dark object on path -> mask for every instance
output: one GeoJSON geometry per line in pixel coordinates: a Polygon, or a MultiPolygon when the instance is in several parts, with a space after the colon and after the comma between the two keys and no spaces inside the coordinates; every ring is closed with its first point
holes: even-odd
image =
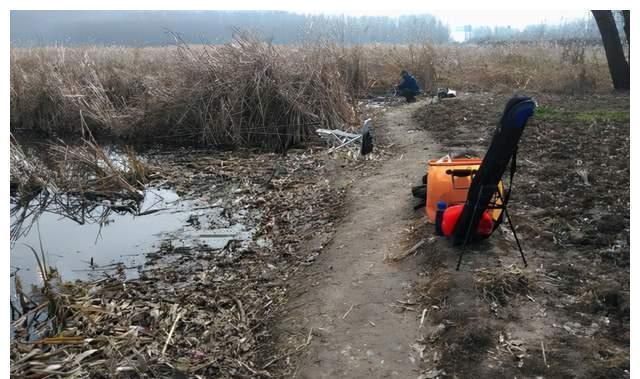
{"type": "Polygon", "coordinates": [[[414,197],[419,198],[422,202],[422,206],[426,205],[425,204],[426,192],[426,184],[421,185],[412,187],[412,194],[414,197]]]}
{"type": "Polygon", "coordinates": [[[457,96],[457,94],[455,90],[452,90],[448,88],[442,89],[444,88],[439,88],[437,93],[437,97],[440,99],[445,98],[453,98],[457,96]]]}
{"type": "Polygon", "coordinates": [[[362,136],[360,153],[363,157],[373,151],[373,136],[371,128],[371,119],[367,119],[364,123],[363,127],[361,131],[362,136]]]}
{"type": "Polygon", "coordinates": [[[401,73],[402,82],[396,87],[397,95],[405,97],[408,103],[412,103],[416,101],[415,97],[421,93],[421,90],[415,78],[409,73],[405,69],[401,73]]]}

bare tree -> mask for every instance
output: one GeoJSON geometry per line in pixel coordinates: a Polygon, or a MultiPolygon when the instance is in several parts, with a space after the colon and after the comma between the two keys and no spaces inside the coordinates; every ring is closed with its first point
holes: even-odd
{"type": "Polygon", "coordinates": [[[624,20],[624,30],[626,37],[628,46],[629,44],[630,46],[630,11],[628,10],[624,10],[620,11],[622,12],[624,20]]]}
{"type": "Polygon", "coordinates": [[[630,87],[630,69],[629,64],[625,58],[624,52],[612,12],[609,10],[591,10],[596,22],[601,35],[613,84],[616,90],[628,90],[630,87]]]}

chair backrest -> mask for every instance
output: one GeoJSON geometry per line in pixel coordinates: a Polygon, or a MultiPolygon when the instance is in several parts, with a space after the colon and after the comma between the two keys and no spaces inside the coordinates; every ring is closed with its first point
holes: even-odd
{"type": "Polygon", "coordinates": [[[498,185],[504,174],[510,161],[514,158],[522,132],[529,118],[533,115],[536,104],[530,97],[520,96],[514,96],[507,103],[500,121],[494,134],[490,145],[476,174],[471,183],[462,213],[456,225],[453,236],[453,244],[461,244],[476,239],[475,232],[484,211],[488,208],[489,204],[494,197],[498,189],[498,185]]]}

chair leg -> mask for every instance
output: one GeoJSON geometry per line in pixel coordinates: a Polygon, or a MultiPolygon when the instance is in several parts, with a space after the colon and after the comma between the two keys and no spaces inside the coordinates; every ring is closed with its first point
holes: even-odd
{"type": "Polygon", "coordinates": [[[462,246],[460,251],[458,260],[456,268],[456,271],[459,271],[460,265],[461,265],[462,257],[465,251],[467,241],[465,239],[465,241],[462,246]]]}
{"type": "MultiPolygon", "coordinates": [[[[465,234],[465,239],[461,248],[456,268],[456,271],[459,271],[460,265],[461,265],[462,257],[466,249],[466,246],[469,241],[471,234],[471,229],[472,223],[469,223],[469,226],[465,234]]],[[[481,196],[478,196],[474,205],[473,213],[472,214],[472,218],[476,213],[480,197],[481,196]]],[[[483,186],[481,186],[480,189],[480,193],[483,193],[483,186]]]]}
{"type": "Polygon", "coordinates": [[[511,230],[513,234],[519,250],[522,259],[524,264],[525,268],[529,266],[528,265],[522,248],[518,237],[516,231],[509,214],[503,197],[499,191],[498,190],[498,195],[503,205],[503,209],[511,230]]]}
{"type": "Polygon", "coordinates": [[[521,256],[525,267],[529,266],[528,265],[522,248],[518,237],[514,226],[507,210],[506,206],[505,205],[504,211],[508,221],[511,230],[513,234],[519,250],[521,256]]]}

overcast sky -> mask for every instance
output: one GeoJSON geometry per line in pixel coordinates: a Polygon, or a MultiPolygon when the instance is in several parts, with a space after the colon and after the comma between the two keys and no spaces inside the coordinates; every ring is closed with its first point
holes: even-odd
{"type": "Polygon", "coordinates": [[[590,15],[589,11],[527,11],[435,11],[431,13],[440,19],[451,27],[452,37],[457,40],[462,40],[464,36],[464,32],[457,32],[455,27],[466,25],[479,26],[483,25],[494,26],[509,26],[517,28],[522,28],[527,25],[543,23],[552,24],[579,18],[584,18],[590,15]]]}

